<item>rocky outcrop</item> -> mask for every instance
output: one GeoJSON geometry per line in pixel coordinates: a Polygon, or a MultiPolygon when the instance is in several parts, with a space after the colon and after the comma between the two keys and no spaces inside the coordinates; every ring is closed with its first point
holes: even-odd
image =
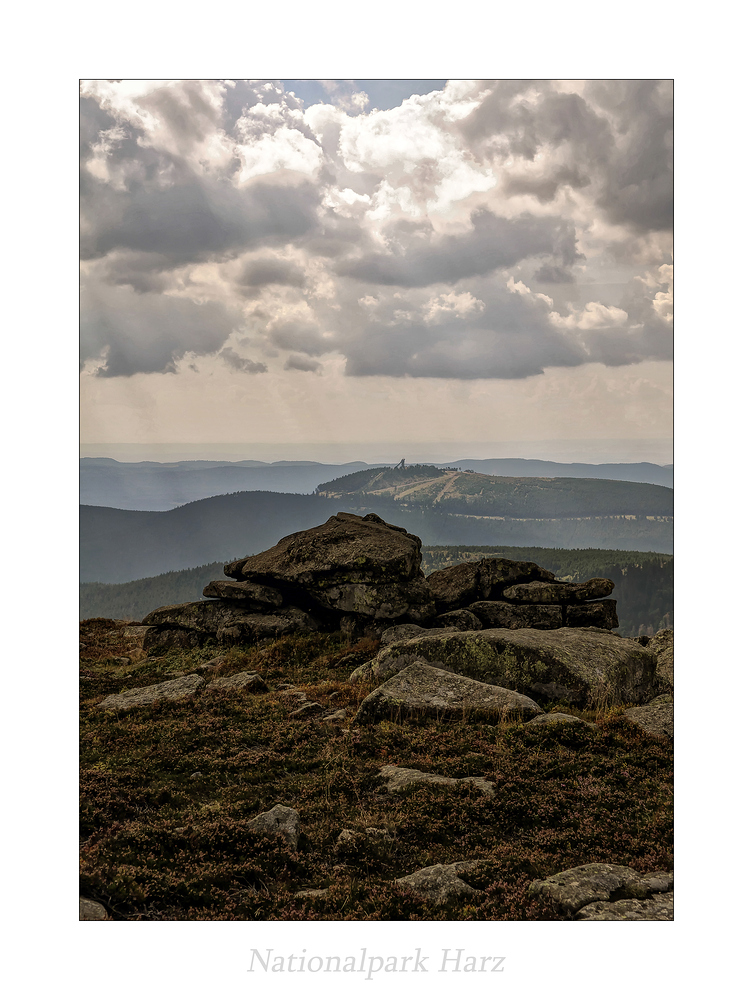
{"type": "Polygon", "coordinates": [[[643,704],[657,695],[656,658],[637,643],[597,629],[561,629],[546,632],[530,629],[509,630],[501,628],[470,632],[449,632],[425,635],[397,642],[379,651],[375,658],[352,673],[351,680],[385,681],[418,660],[423,660],[436,667],[537,699],[556,700],[578,707],[626,703],[643,704]]]}
{"type": "Polygon", "coordinates": [[[474,633],[493,629],[555,631],[570,628],[612,630],[618,626],[615,601],[608,599],[614,583],[601,577],[574,584],[556,580],[551,572],[531,562],[517,562],[500,557],[444,568],[425,578],[421,570],[421,539],[373,514],[338,513],[322,525],[291,534],[269,550],[225,565],[226,580],[208,582],[203,592],[205,600],[155,609],[134,630],[134,638],[146,652],[159,655],[172,649],[191,649],[213,641],[227,646],[275,639],[283,636],[314,631],[341,631],[350,638],[406,635],[411,628],[424,635],[439,630],[474,633]]]}
{"type": "Polygon", "coordinates": [[[356,724],[376,721],[385,718],[395,721],[419,717],[481,721],[487,721],[496,724],[500,721],[514,718],[525,719],[542,714],[542,709],[531,699],[510,690],[484,683],[432,666],[423,659],[417,659],[410,665],[392,677],[366,697],[361,704],[355,718],[356,724]]]}
{"type": "Polygon", "coordinates": [[[270,550],[225,565],[225,574],[231,579],[210,582],[203,590],[205,600],[156,609],[144,618],[143,626],[151,628],[143,637],[144,648],[158,654],[173,648],[192,648],[214,639],[225,645],[256,642],[295,633],[345,630],[351,635],[366,634],[373,624],[381,630],[395,622],[428,622],[437,613],[434,601],[421,569],[421,540],[371,513],[363,517],[343,512],[330,518],[325,524],[287,536],[270,550]]]}
{"type": "Polygon", "coordinates": [[[672,919],[672,909],[667,895],[673,891],[673,876],[665,871],[643,876],[629,867],[607,864],[587,864],[552,875],[546,879],[532,882],[527,890],[530,896],[550,903],[561,914],[582,919],[672,919]],[[636,906],[636,901],[650,901],[656,900],[657,906],[636,906]]]}

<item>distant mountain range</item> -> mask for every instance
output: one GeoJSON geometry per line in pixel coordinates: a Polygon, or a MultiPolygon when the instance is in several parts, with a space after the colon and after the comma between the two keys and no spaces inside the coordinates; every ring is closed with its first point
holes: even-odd
{"type": "Polygon", "coordinates": [[[501,545],[672,552],[672,490],[656,485],[599,480],[511,478],[454,472],[433,467],[414,467],[406,469],[364,469],[320,486],[318,493],[305,495],[253,491],[214,496],[167,511],[137,511],[87,505],[81,507],[80,581],[86,582],[119,583],[255,553],[270,547],[285,535],[319,524],[340,510],[363,515],[371,511],[421,537],[425,545],[501,545]]]}
{"type": "MultiPolygon", "coordinates": [[[[123,463],[110,458],[81,458],[80,463],[80,502],[86,505],[117,508],[122,510],[165,511],[208,497],[242,491],[265,491],[292,494],[310,494],[320,484],[355,472],[381,467],[360,462],[331,465],[304,461],[267,463],[250,460],[235,462],[212,461],[146,462],[123,463]]],[[[471,470],[489,475],[511,477],[543,477],[604,479],[673,487],[673,467],[647,463],[587,465],[520,459],[494,459],[482,460],[463,459],[436,467],[471,470]]]]}

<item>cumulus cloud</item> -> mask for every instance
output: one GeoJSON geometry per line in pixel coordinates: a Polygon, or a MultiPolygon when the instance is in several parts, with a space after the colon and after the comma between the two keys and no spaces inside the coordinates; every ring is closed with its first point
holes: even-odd
{"type": "Polygon", "coordinates": [[[216,355],[235,372],[253,374],[274,370],[320,372],[323,355],[336,353],[347,375],[517,379],[596,361],[615,366],[671,357],[671,261],[668,239],[672,210],[672,86],[668,81],[456,81],[383,110],[368,110],[367,96],[350,81],[320,81],[328,100],[307,106],[279,81],[85,81],[81,105],[82,358],[102,377],[125,377],[138,372],[172,372],[185,355],[216,355]],[[582,285],[608,286],[623,293],[587,294],[582,285]],[[269,365],[236,353],[243,344],[269,365]]]}
{"type": "Polygon", "coordinates": [[[319,373],[322,371],[322,364],[313,359],[302,355],[290,355],[285,364],[284,370],[289,371],[297,371],[319,373]]]}
{"type": "Polygon", "coordinates": [[[268,370],[267,365],[241,357],[237,352],[230,348],[226,348],[218,353],[218,356],[228,364],[230,368],[236,371],[253,374],[264,372],[268,370]]]}
{"type": "Polygon", "coordinates": [[[81,340],[82,360],[104,356],[106,360],[96,371],[102,377],[126,376],[141,372],[175,373],[177,361],[188,353],[205,354],[218,352],[233,331],[233,318],[221,303],[214,302],[195,302],[187,298],[148,292],[139,293],[126,286],[115,287],[99,284],[85,287],[81,296],[81,340]]]}

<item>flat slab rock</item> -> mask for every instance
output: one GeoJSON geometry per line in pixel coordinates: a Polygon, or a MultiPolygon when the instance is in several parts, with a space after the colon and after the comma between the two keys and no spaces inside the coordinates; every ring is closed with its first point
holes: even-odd
{"type": "Polygon", "coordinates": [[[629,867],[607,864],[587,864],[555,874],[544,880],[538,880],[531,883],[528,890],[530,896],[550,902],[561,914],[574,915],[591,903],[615,903],[620,900],[647,900],[655,895],[670,892],[673,888],[673,876],[665,872],[658,872],[643,876],[629,867]]]}
{"type": "Polygon", "coordinates": [[[473,776],[458,779],[408,768],[404,768],[393,765],[385,765],[380,768],[380,777],[387,779],[386,791],[390,793],[400,792],[411,786],[418,784],[429,784],[451,786],[461,783],[467,783],[472,784],[489,797],[496,795],[496,789],[493,784],[480,776],[473,776]]]}
{"type": "Polygon", "coordinates": [[[477,861],[462,861],[445,865],[439,864],[425,868],[396,880],[396,884],[408,888],[421,897],[433,903],[444,903],[454,898],[481,895],[480,891],[467,884],[460,876],[466,872],[472,871],[474,867],[483,862],[477,861]]]}
{"type": "Polygon", "coordinates": [[[212,681],[207,685],[208,689],[237,690],[251,690],[260,692],[265,692],[269,691],[269,687],[259,674],[255,672],[244,671],[226,677],[218,678],[212,681]]]}
{"type": "Polygon", "coordinates": [[[351,681],[370,680],[385,681],[421,658],[433,666],[538,699],[556,700],[578,707],[593,704],[644,704],[657,695],[656,657],[638,643],[598,629],[563,628],[550,631],[496,628],[477,631],[426,634],[399,641],[379,650],[374,658],[351,674],[351,681]]]}
{"type": "Polygon", "coordinates": [[[517,584],[535,581],[554,581],[554,574],[531,562],[517,562],[501,558],[491,558],[460,564],[435,571],[426,578],[429,588],[440,612],[457,609],[468,605],[475,601],[499,598],[503,589],[517,584]]]}
{"type": "Polygon", "coordinates": [[[625,717],[629,719],[645,731],[653,735],[662,736],[673,739],[674,732],[673,728],[674,712],[673,700],[665,700],[665,696],[660,696],[660,698],[647,705],[628,709],[624,713],[625,717]]]}
{"type": "Polygon", "coordinates": [[[593,578],[581,583],[571,583],[555,581],[547,582],[539,581],[514,585],[503,590],[503,597],[507,600],[538,604],[562,604],[579,603],[610,596],[614,588],[614,582],[605,578],[593,578]]]}
{"type": "Polygon", "coordinates": [[[501,720],[512,718],[528,718],[543,714],[543,710],[531,699],[508,689],[484,683],[431,665],[424,660],[418,659],[369,694],[362,702],[355,717],[355,724],[363,724],[385,718],[397,720],[420,717],[450,719],[481,719],[497,723],[501,720]]]}
{"type": "Polygon", "coordinates": [[[654,921],[658,920],[669,921],[674,920],[674,892],[666,892],[646,900],[624,899],[612,903],[602,902],[591,903],[584,907],[575,914],[575,919],[579,920],[600,921],[611,920],[634,921],[654,921]]]}
{"type": "Polygon", "coordinates": [[[106,697],[97,707],[101,710],[123,710],[150,705],[162,700],[175,701],[194,695],[203,683],[202,678],[197,674],[189,674],[172,680],[140,688],[129,689],[123,692],[106,697]]]}
{"type": "Polygon", "coordinates": [[[364,517],[348,513],[337,513],[324,524],[291,534],[280,540],[276,546],[259,554],[227,564],[224,568],[225,575],[239,580],[246,579],[274,586],[276,581],[308,585],[324,580],[330,583],[364,583],[412,580],[419,576],[421,561],[421,540],[402,528],[388,524],[375,514],[369,514],[364,517]]]}

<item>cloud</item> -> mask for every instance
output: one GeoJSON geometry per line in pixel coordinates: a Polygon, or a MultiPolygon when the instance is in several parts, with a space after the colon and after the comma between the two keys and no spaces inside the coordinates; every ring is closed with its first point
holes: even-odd
{"type": "Polygon", "coordinates": [[[289,371],[297,371],[319,373],[322,371],[322,364],[310,358],[300,355],[291,355],[284,366],[284,370],[289,371]]]}
{"type": "Polygon", "coordinates": [[[231,369],[245,373],[254,374],[268,371],[267,365],[249,360],[238,355],[237,352],[230,348],[226,348],[218,353],[218,357],[225,361],[231,369]]]}
{"type": "Polygon", "coordinates": [[[278,81],[94,81],[83,84],[81,139],[82,356],[101,377],[175,371],[185,355],[216,355],[235,372],[261,372],[268,366],[237,354],[238,344],[268,361],[271,371],[322,371],[318,358],[334,354],[347,375],[458,379],[523,379],[555,367],[568,368],[596,361],[613,366],[671,357],[671,83],[664,81],[456,81],[367,114],[362,81],[319,81],[315,103],[301,101],[278,81]]]}
{"type": "Polygon", "coordinates": [[[305,283],[305,273],[300,267],[292,262],[279,257],[267,256],[250,260],[244,267],[238,279],[238,284],[251,293],[266,285],[274,284],[302,288],[305,283]]]}
{"type": "Polygon", "coordinates": [[[466,233],[437,235],[425,226],[394,228],[389,252],[370,252],[337,265],[339,275],[377,284],[422,287],[440,282],[453,283],[468,277],[487,274],[499,268],[509,268],[530,257],[551,256],[557,258],[562,266],[570,265],[582,257],[576,247],[575,227],[563,219],[523,215],[515,219],[502,218],[484,209],[478,209],[471,215],[471,229],[466,233]]]}
{"type": "Polygon", "coordinates": [[[137,293],[127,286],[115,287],[100,284],[86,286],[81,295],[81,348],[83,360],[104,356],[106,360],[95,373],[102,377],[128,376],[140,372],[175,373],[177,361],[188,353],[207,354],[217,352],[234,330],[233,318],[221,304],[216,302],[195,302],[189,299],[147,292],[137,293]]]}

